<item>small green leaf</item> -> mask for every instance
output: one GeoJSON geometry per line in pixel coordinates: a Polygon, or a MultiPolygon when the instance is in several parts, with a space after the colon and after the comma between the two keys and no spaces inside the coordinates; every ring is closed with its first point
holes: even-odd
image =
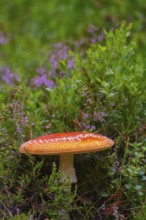
{"type": "Polygon", "coordinates": [[[136,185],[134,189],[139,190],[143,187],[140,185],[136,185]]]}

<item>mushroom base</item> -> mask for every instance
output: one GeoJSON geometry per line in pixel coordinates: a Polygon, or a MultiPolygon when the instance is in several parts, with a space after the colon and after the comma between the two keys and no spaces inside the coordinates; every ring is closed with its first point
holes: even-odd
{"type": "Polygon", "coordinates": [[[77,179],[74,166],[73,167],[74,159],[74,155],[72,154],[61,154],[60,156],[60,160],[59,169],[63,171],[62,178],[61,177],[61,181],[62,183],[65,179],[69,178],[71,183],[77,183],[77,179]]]}

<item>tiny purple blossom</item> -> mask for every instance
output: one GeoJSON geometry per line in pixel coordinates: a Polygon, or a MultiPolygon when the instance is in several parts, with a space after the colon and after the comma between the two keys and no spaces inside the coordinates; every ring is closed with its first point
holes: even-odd
{"type": "Polygon", "coordinates": [[[91,128],[92,130],[96,130],[96,126],[94,125],[92,125],[91,128]]]}
{"type": "Polygon", "coordinates": [[[101,34],[97,36],[97,40],[100,42],[104,40],[105,36],[104,32],[103,34],[102,32],[101,34]]]}
{"type": "Polygon", "coordinates": [[[89,114],[88,113],[84,113],[84,118],[88,118],[89,116],[89,114]]]}
{"type": "Polygon", "coordinates": [[[74,59],[73,58],[68,60],[68,66],[67,64],[68,69],[72,69],[74,66],[74,59]]]}
{"type": "Polygon", "coordinates": [[[58,67],[58,62],[61,60],[66,60],[68,56],[68,52],[69,48],[63,44],[59,43],[58,43],[54,45],[54,49],[51,54],[50,57],[50,59],[49,60],[52,65],[53,70],[54,69],[57,69],[58,67]]]}
{"type": "Polygon", "coordinates": [[[0,32],[0,45],[3,45],[7,43],[8,41],[8,39],[4,36],[3,32],[0,32]]]}
{"type": "Polygon", "coordinates": [[[97,128],[93,125],[89,125],[88,123],[83,123],[82,125],[85,130],[90,130],[95,131],[96,129],[97,128]]]}
{"type": "Polygon", "coordinates": [[[99,30],[99,27],[98,27],[94,25],[90,24],[87,30],[88,33],[92,33],[93,34],[99,30]]]}
{"type": "Polygon", "coordinates": [[[0,76],[3,82],[4,82],[10,86],[12,86],[15,82],[19,82],[20,80],[20,78],[18,77],[19,76],[11,72],[9,68],[5,67],[1,69],[0,70],[0,76]]]}
{"type": "Polygon", "coordinates": [[[24,118],[25,123],[28,123],[29,121],[29,119],[26,115],[24,118]]]}
{"type": "Polygon", "coordinates": [[[87,103],[92,104],[93,102],[91,98],[88,98],[87,101],[87,103]]]}
{"type": "Polygon", "coordinates": [[[53,70],[54,69],[57,69],[58,67],[58,61],[54,60],[56,59],[51,58],[50,61],[52,65],[53,70]]]}
{"type": "Polygon", "coordinates": [[[87,130],[90,129],[90,125],[86,125],[86,128],[87,130]]]}
{"type": "Polygon", "coordinates": [[[45,86],[49,88],[52,88],[54,86],[54,82],[52,80],[48,80],[47,77],[47,75],[45,74],[40,75],[42,76],[37,76],[34,78],[33,79],[33,83],[36,87],[40,87],[44,85],[45,86]]]}
{"type": "Polygon", "coordinates": [[[49,60],[51,64],[51,73],[54,73],[56,76],[57,72],[56,70],[58,69],[59,61],[63,60],[66,61],[67,61],[67,67],[68,69],[72,69],[74,65],[74,60],[72,56],[68,53],[70,49],[69,47],[63,44],[59,43],[58,43],[54,45],[54,50],[51,51],[53,52],[51,52],[49,60]]]}
{"type": "Polygon", "coordinates": [[[102,112],[94,112],[94,121],[96,121],[105,122],[105,116],[106,116],[105,112],[101,111],[102,112]]]}
{"type": "Polygon", "coordinates": [[[18,126],[16,130],[17,133],[21,134],[23,132],[23,128],[18,126]]]}
{"type": "Polygon", "coordinates": [[[41,75],[44,74],[45,74],[46,70],[42,67],[40,67],[36,69],[36,72],[41,75]]]}

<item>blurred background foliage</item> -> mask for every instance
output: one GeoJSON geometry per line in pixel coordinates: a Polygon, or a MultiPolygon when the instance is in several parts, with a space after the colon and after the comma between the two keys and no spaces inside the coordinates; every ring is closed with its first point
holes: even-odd
{"type": "Polygon", "coordinates": [[[117,0],[113,1],[103,1],[94,0],[90,1],[76,0],[68,2],[55,0],[51,1],[44,0],[40,2],[41,1],[16,0],[10,1],[0,0],[0,29],[9,38],[9,45],[5,46],[4,51],[5,53],[1,54],[1,62],[6,62],[11,64],[15,68],[22,68],[25,64],[25,67],[30,66],[32,67],[38,63],[44,62],[39,58],[43,55],[47,53],[51,46],[50,43],[61,42],[65,41],[74,46],[74,42],[80,39],[87,34],[88,25],[94,25],[101,29],[109,30],[119,26],[122,21],[126,19],[126,22],[133,22],[133,27],[134,35],[140,48],[144,51],[146,46],[145,37],[146,13],[146,4],[144,0],[139,1],[135,0],[131,2],[130,0],[126,1],[117,0]]]}

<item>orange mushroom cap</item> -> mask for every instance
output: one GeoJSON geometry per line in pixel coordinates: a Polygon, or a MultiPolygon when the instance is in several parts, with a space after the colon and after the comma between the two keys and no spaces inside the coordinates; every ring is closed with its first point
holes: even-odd
{"type": "Polygon", "coordinates": [[[104,150],[114,145],[114,142],[110,139],[106,137],[99,134],[90,133],[84,132],[65,132],[67,133],[62,133],[50,134],[39,137],[33,140],[31,140],[21,145],[20,149],[20,153],[28,153],[36,155],[48,155],[67,154],[71,153],[75,154],[91,152],[104,150]]]}

